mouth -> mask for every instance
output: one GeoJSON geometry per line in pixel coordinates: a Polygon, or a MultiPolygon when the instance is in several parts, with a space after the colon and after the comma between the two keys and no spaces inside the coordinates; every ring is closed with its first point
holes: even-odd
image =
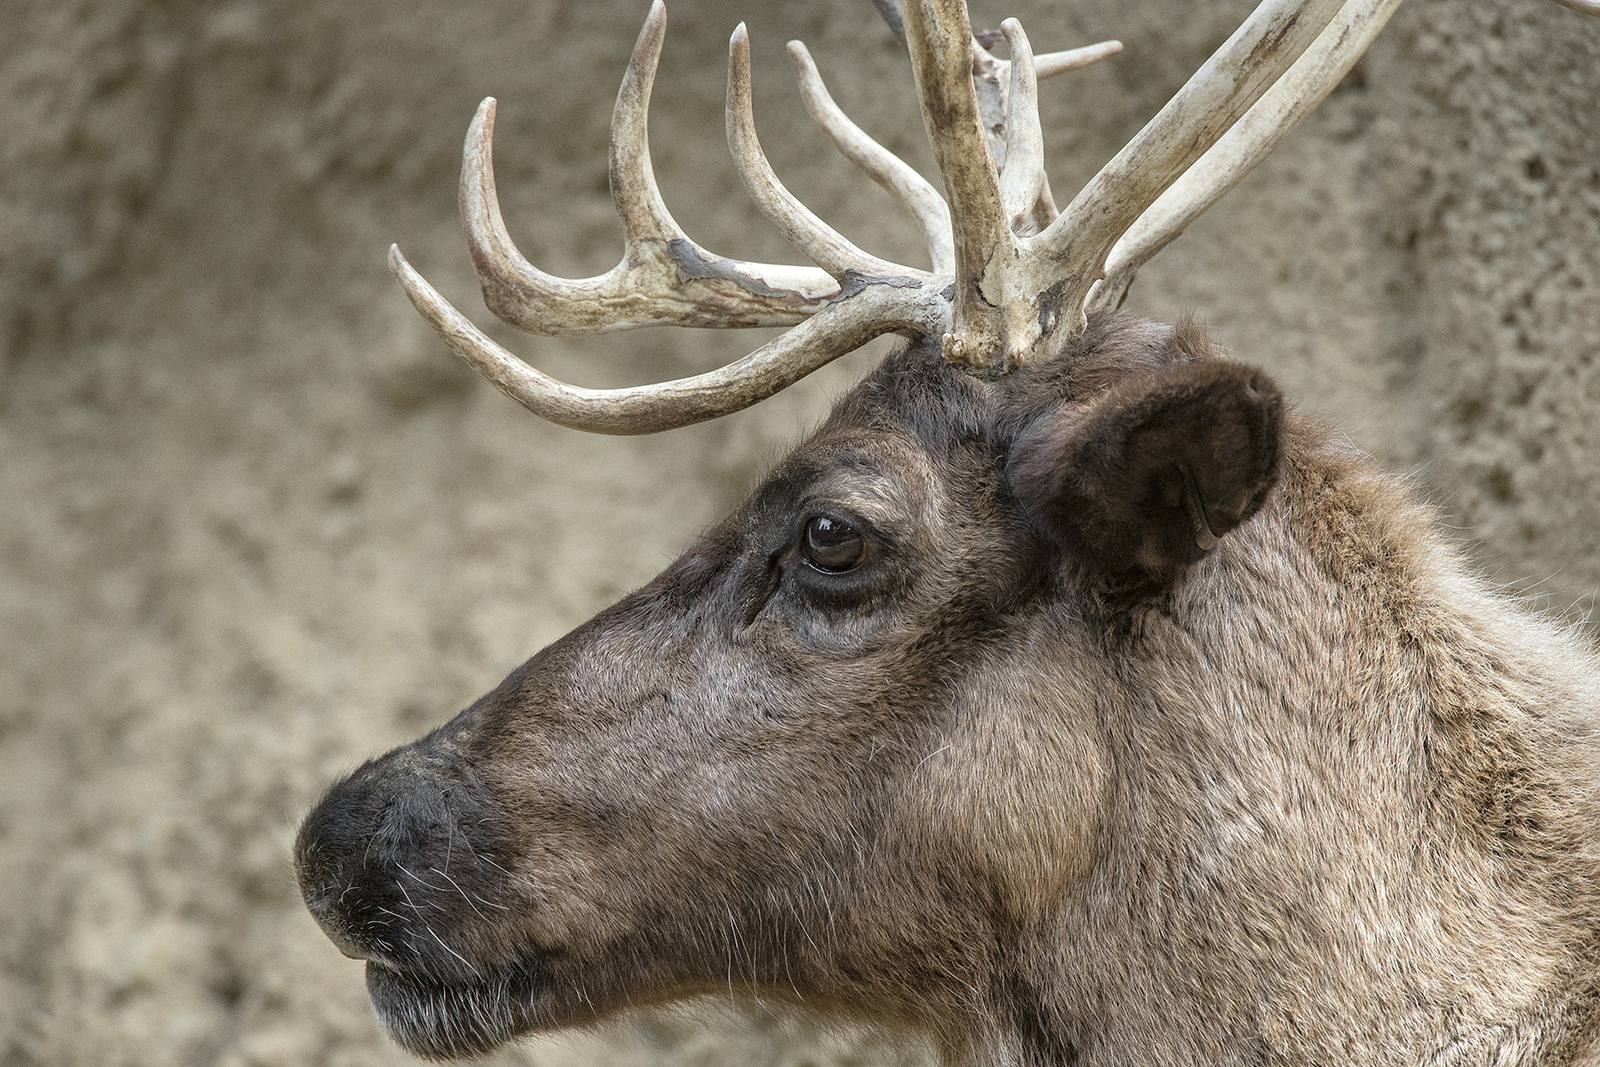
{"type": "Polygon", "coordinates": [[[399,968],[377,959],[367,959],[366,986],[379,1021],[394,1040],[409,1051],[426,1059],[441,1060],[481,1055],[524,1033],[550,1026],[547,982],[528,966],[511,966],[494,973],[467,979],[446,979],[399,968]]]}

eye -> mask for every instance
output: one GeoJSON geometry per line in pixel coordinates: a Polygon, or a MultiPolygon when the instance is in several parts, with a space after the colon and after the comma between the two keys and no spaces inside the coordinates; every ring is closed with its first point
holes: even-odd
{"type": "Polygon", "coordinates": [[[865,559],[866,543],[862,534],[850,525],[836,519],[819,516],[810,519],[805,528],[801,546],[801,555],[805,562],[817,570],[830,573],[840,573],[853,569],[865,559]]]}

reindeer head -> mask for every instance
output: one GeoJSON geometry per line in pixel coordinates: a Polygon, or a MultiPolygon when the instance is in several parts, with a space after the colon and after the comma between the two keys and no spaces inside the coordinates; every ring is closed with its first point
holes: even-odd
{"type": "Polygon", "coordinates": [[[1258,509],[1277,472],[1281,400],[1257,371],[1213,357],[1200,334],[1097,314],[1062,356],[990,383],[948,363],[933,344],[917,344],[882,364],[738,509],[650,584],[542,652],[445,727],[354,772],[307,817],[296,849],[302,887],[314,914],[345,953],[368,960],[368,985],[382,1021],[404,1045],[431,1056],[479,1051],[519,1032],[582,1022],[629,1006],[733,987],[820,1007],[918,1022],[970,1016],[972,992],[1000,976],[997,948],[1039,922],[1090,864],[1107,769],[1093,710],[1123,683],[1108,674],[1098,645],[1133,605],[1163,598],[1179,575],[1258,509]]]}
{"type": "Polygon", "coordinates": [[[799,204],[772,175],[754,135],[744,28],[731,39],[728,140],[751,195],[814,267],[730,261],[693,243],[663,205],[650,170],[645,114],[666,14],[657,0],[637,44],[614,111],[610,182],[628,242],[619,265],[596,279],[558,280],[529,265],[512,245],[499,214],[490,162],[494,100],[484,101],[468,135],[461,189],[463,219],[489,307],[529,332],[572,334],[655,325],[793,326],[789,333],[713,374],[634,389],[585,390],[546,378],[485,337],[391,250],[391,264],[409,297],[451,348],[517,401],[554,422],[600,433],[643,433],[706,419],[752,404],[879,334],[911,336],[739,507],[654,581],[540,653],[446,726],[361,768],[334,788],[305,821],[295,848],[300,884],[314,916],[345,954],[367,960],[368,986],[383,1023],[405,1046],[430,1057],[475,1053],[522,1032],[591,1020],[626,1007],[728,988],[930,1027],[953,1049],[991,1038],[1028,1060],[1067,1059],[1063,1025],[1031,994],[1064,937],[1067,907],[1096,879],[1135,878],[1138,857],[1108,846],[1117,708],[1143,707],[1152,688],[1168,710],[1184,707],[1185,664],[1150,662],[1124,641],[1150,611],[1178,619],[1254,587],[1288,520],[1270,501],[1292,434],[1278,392],[1262,373],[1220,357],[1197,328],[1140,325],[1113,313],[1137,270],[1263,156],[1348,70],[1399,0],[1266,0],[1166,108],[1060,212],[1043,173],[1035,81],[1116,51],[1114,43],[1036,58],[1015,19],[1004,23],[1010,61],[997,61],[974,41],[960,0],[914,0],[903,8],[905,34],[945,196],[858,129],[832,103],[802,45],[791,44],[808,107],[836,144],[919,220],[933,270],[890,264],[856,247],[799,204]]]}

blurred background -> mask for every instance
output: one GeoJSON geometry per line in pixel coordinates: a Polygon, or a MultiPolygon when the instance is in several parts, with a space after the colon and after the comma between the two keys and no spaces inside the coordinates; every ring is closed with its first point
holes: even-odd
{"type": "MultiPolygon", "coordinates": [[[[540,423],[459,366],[406,303],[383,263],[391,240],[467,313],[486,323],[456,219],[460,140],[480,98],[500,98],[496,167],[508,225],[530,260],[564,274],[606,270],[621,244],[606,188],[609,107],[647,4],[607,0],[9,0],[0,70],[0,1065],[408,1064],[370,1018],[359,964],[339,956],[299,903],[288,854],[297,819],[339,773],[443,721],[544,644],[651,576],[736,501],[884,350],[859,352],[752,411],[646,440],[593,437],[540,423]]],[[[1263,167],[1142,273],[1128,308],[1160,320],[1195,314],[1236,357],[1268,367],[1288,393],[1432,496],[1492,580],[1555,614],[1592,621],[1600,552],[1600,24],[1543,0],[1412,0],[1337,92],[1263,167]]],[[[757,124],[776,171],[814,210],[878,256],[925,264],[920,238],[887,197],[835,155],[801,110],[784,42],[806,40],[840,104],[887,145],[931,175],[905,57],[866,0],[675,0],[652,113],[652,148],[667,203],[697,241],[728,257],[796,261],[748,202],[723,146],[726,36],[744,18],[753,36],[757,124]]],[[[1249,0],[976,0],[976,27],[1018,15],[1040,51],[1121,37],[1123,55],[1041,87],[1051,181],[1063,204],[1248,14],[1249,0]]],[[[504,1064],[882,1065],[921,1062],[916,1044],[723,1002],[531,1042],[493,1057],[504,1064]]],[[[764,333],[663,330],[577,340],[514,337],[494,335],[555,375],[594,386],[642,382],[708,370],[760,344],[764,333]]]]}

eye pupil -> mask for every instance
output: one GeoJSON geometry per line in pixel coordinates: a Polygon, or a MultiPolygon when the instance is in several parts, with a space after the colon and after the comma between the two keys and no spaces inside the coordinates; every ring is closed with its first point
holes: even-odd
{"type": "Polygon", "coordinates": [[[866,545],[862,534],[842,521],[820,516],[811,519],[806,526],[802,551],[803,558],[808,564],[822,571],[837,573],[849,570],[860,564],[865,557],[866,545]]]}

